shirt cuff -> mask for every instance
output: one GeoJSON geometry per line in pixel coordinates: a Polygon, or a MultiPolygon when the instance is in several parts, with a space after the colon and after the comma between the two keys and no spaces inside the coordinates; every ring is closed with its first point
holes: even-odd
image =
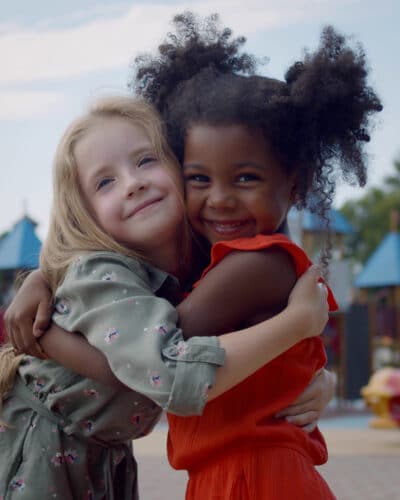
{"type": "Polygon", "coordinates": [[[207,400],[208,392],[215,382],[216,369],[225,364],[225,350],[221,348],[217,337],[194,337],[186,341],[180,342],[163,350],[163,353],[167,358],[176,362],[175,377],[169,400],[166,406],[165,410],[171,413],[184,416],[195,415],[201,415],[207,400]]]}

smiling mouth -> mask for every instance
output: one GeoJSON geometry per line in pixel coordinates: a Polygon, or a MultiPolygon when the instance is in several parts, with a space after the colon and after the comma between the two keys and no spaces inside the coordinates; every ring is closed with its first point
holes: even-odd
{"type": "Polygon", "coordinates": [[[127,218],[133,217],[143,212],[157,204],[163,199],[161,198],[157,198],[152,200],[148,200],[142,203],[135,207],[133,211],[128,214],[127,218]]]}
{"type": "Polygon", "coordinates": [[[236,233],[249,225],[250,221],[249,220],[235,221],[222,221],[204,220],[205,223],[213,229],[217,233],[223,235],[235,234],[236,233]]]}

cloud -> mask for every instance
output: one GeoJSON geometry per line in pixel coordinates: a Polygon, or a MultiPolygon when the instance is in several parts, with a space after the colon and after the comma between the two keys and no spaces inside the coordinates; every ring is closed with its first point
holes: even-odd
{"type": "Polygon", "coordinates": [[[56,108],[64,105],[64,97],[63,93],[59,92],[31,91],[0,91],[0,120],[13,120],[35,118],[50,114],[56,108]]]}
{"type": "MultiPolygon", "coordinates": [[[[2,65],[0,76],[0,85],[65,79],[100,70],[108,70],[119,67],[127,67],[132,58],[136,53],[154,48],[161,40],[168,28],[168,22],[175,13],[185,11],[189,4],[159,5],[143,3],[128,8],[122,12],[109,11],[107,16],[100,18],[97,11],[95,20],[87,21],[73,27],[51,28],[51,22],[42,22],[40,28],[8,27],[4,24],[0,38],[0,58],[2,65]]],[[[214,12],[220,13],[224,23],[231,26],[239,34],[248,34],[264,28],[290,25],[324,13],[334,12],[342,4],[353,3],[358,0],[337,0],[333,3],[329,0],[268,0],[204,0],[190,3],[190,9],[202,15],[214,12]]]]}

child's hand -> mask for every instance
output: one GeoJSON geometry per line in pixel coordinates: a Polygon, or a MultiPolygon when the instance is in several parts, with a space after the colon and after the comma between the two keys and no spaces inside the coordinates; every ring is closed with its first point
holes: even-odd
{"type": "Polygon", "coordinates": [[[324,369],[320,369],[314,376],[310,383],[304,391],[294,402],[284,409],[278,412],[275,416],[278,418],[284,418],[289,422],[302,428],[305,432],[309,433],[313,431],[318,424],[318,420],[329,402],[332,398],[334,394],[336,384],[334,374],[324,369]]]}
{"type": "Polygon", "coordinates": [[[328,316],[329,308],[327,300],[328,293],[327,288],[323,283],[319,282],[321,277],[318,267],[312,265],[297,281],[288,299],[288,308],[298,315],[298,320],[302,325],[302,338],[320,335],[328,320],[328,316]]]}
{"type": "Polygon", "coordinates": [[[32,272],[25,280],[11,304],[7,309],[5,315],[5,321],[8,337],[14,348],[17,352],[30,354],[39,357],[43,357],[43,353],[36,341],[46,330],[49,326],[53,304],[50,290],[40,271],[37,270],[32,272]]]}

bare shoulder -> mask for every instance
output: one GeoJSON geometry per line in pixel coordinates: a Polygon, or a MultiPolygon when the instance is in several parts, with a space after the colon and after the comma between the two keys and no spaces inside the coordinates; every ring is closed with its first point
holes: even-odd
{"type": "Polygon", "coordinates": [[[255,278],[259,279],[264,277],[270,279],[276,275],[283,279],[287,275],[289,278],[295,276],[293,259],[286,251],[278,247],[273,247],[265,250],[245,251],[234,251],[228,254],[212,271],[217,271],[229,278],[239,277],[246,280],[255,278]],[[229,271],[230,276],[226,276],[229,271]]]}
{"type": "MultiPolygon", "coordinates": [[[[295,283],[296,279],[295,267],[291,256],[284,250],[278,247],[273,247],[265,250],[251,251],[234,251],[229,254],[214,268],[208,273],[213,280],[218,280],[220,286],[229,287],[242,297],[246,296],[246,300],[251,301],[257,308],[259,304],[265,307],[269,302],[273,309],[285,305],[289,294],[295,283]]],[[[206,282],[208,275],[203,278],[206,282]]]]}
{"type": "Polygon", "coordinates": [[[219,334],[241,328],[246,325],[253,324],[274,314],[285,306],[290,292],[296,280],[294,267],[291,257],[284,251],[278,248],[273,248],[268,250],[256,251],[234,251],[230,253],[203,277],[200,283],[180,305],[178,310],[184,334],[188,337],[196,335],[219,334]]]}

